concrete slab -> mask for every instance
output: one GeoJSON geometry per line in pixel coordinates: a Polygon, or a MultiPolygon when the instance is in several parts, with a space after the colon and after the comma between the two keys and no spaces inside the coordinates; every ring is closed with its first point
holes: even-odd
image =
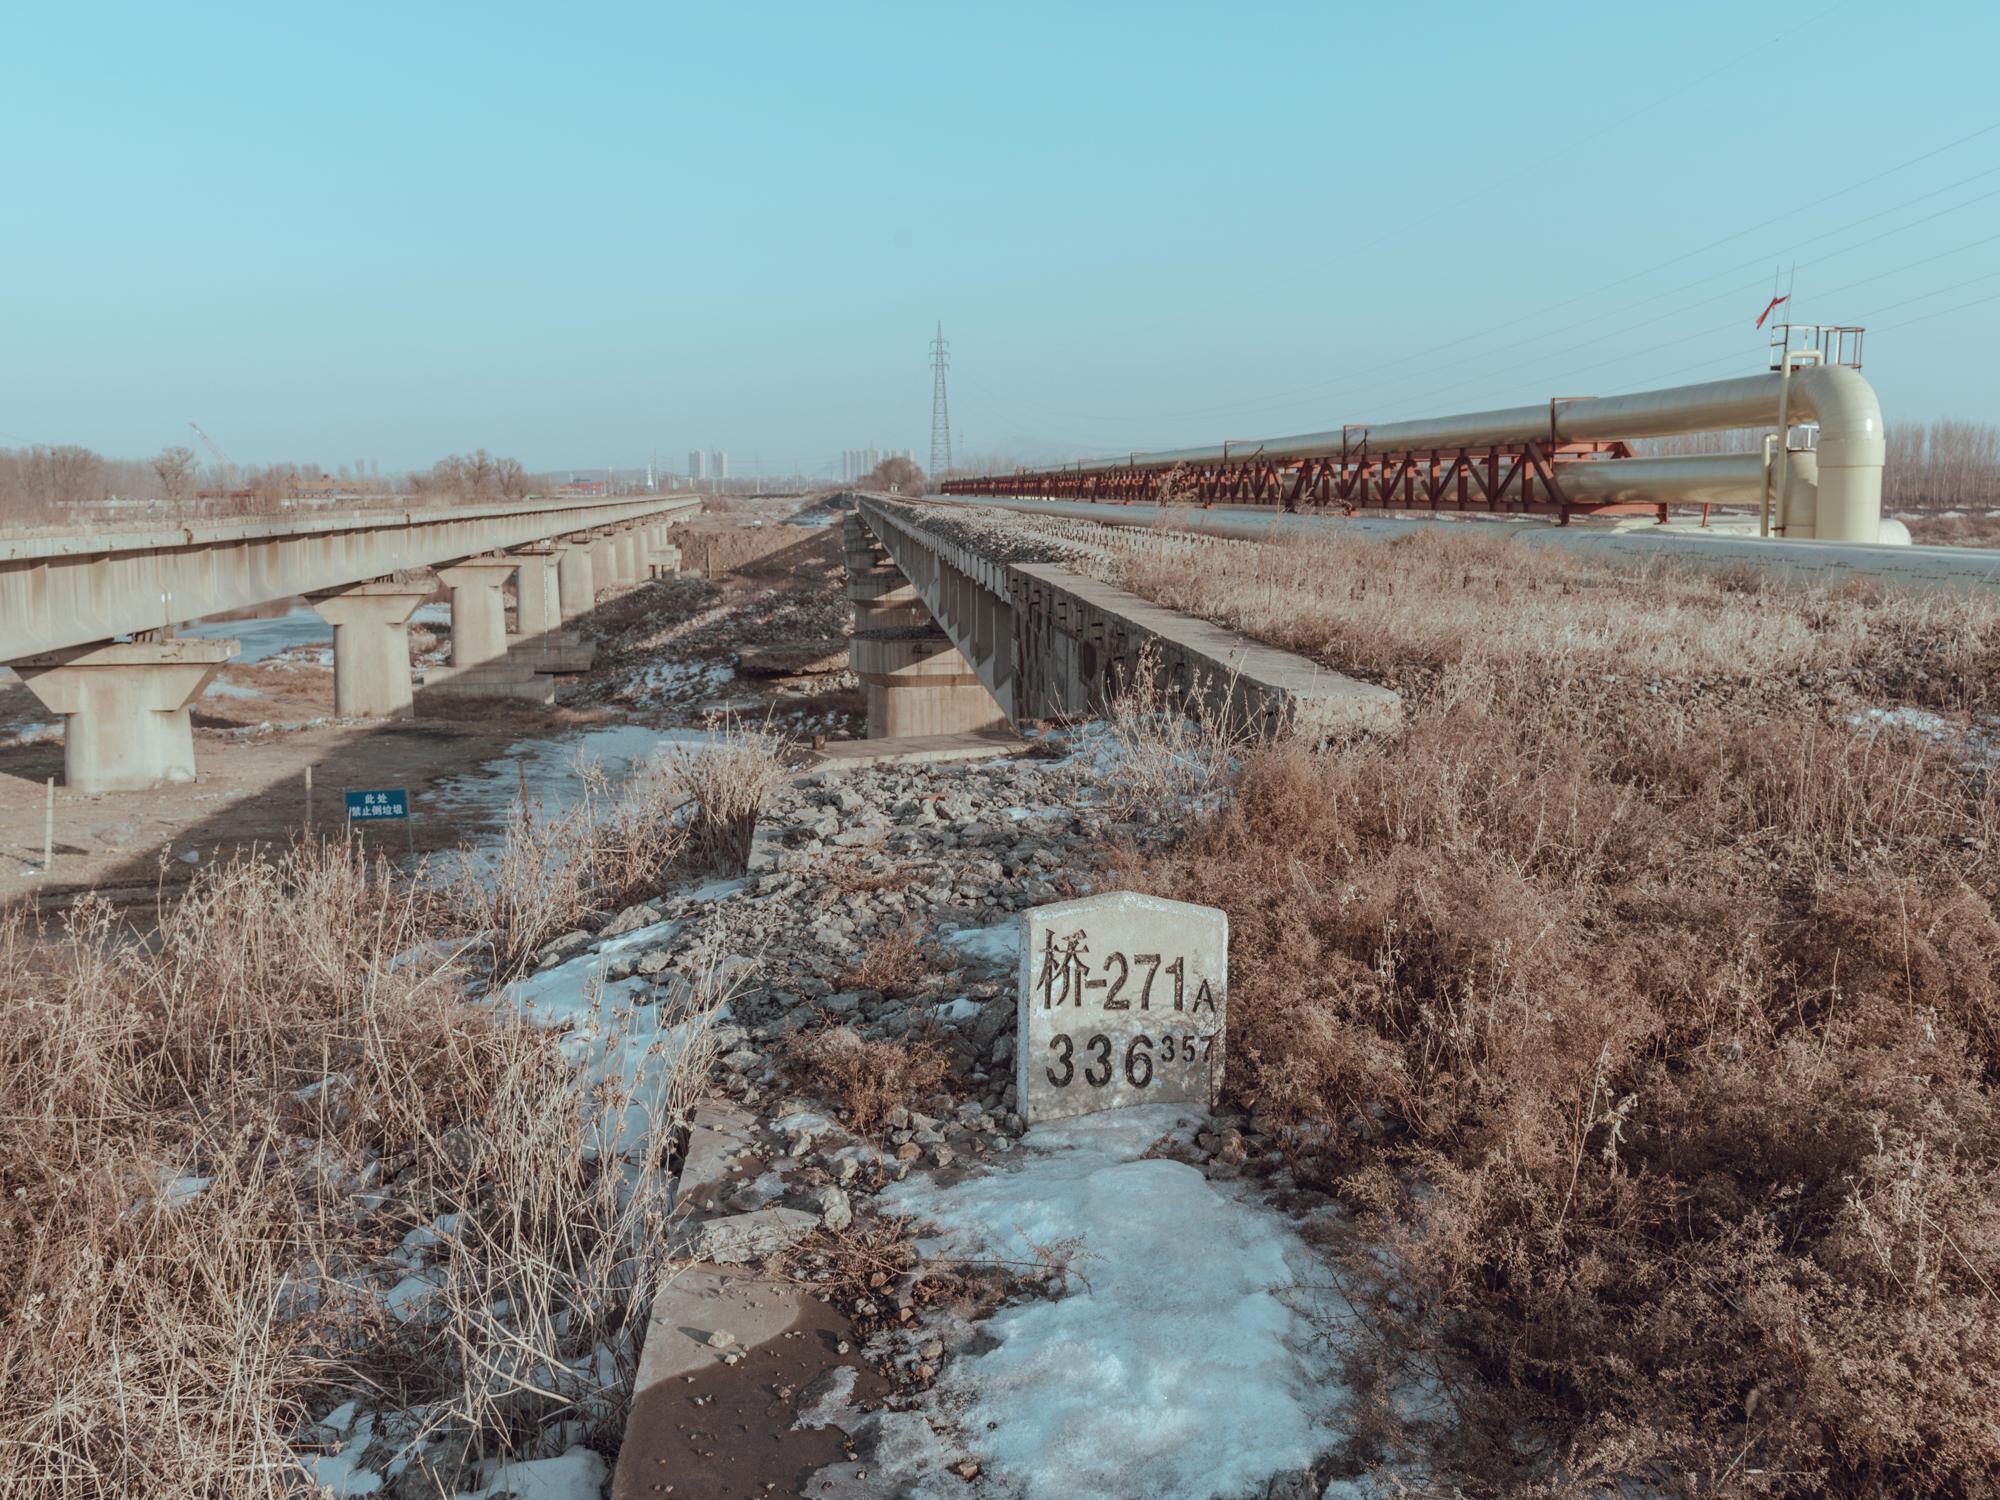
{"type": "Polygon", "coordinates": [[[712,1213],[723,1185],[739,1176],[761,1170],[762,1163],[751,1151],[758,1128],[756,1117],[740,1105],[714,1100],[699,1107],[690,1129],[690,1134],[676,1188],[675,1211],[693,1216],[712,1213]]]}
{"type": "Polygon", "coordinates": [[[1009,729],[990,729],[959,734],[920,736],[829,743],[820,751],[812,769],[832,770],[894,765],[955,762],[1026,754],[1034,745],[1009,729]]]}

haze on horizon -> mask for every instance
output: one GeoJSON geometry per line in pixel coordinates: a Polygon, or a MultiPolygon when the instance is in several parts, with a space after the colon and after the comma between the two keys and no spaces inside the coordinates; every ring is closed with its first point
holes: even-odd
{"type": "Polygon", "coordinates": [[[1301,4],[766,7],[755,16],[687,6],[272,9],[231,2],[183,12],[91,4],[21,14],[9,25],[18,64],[0,106],[11,161],[0,445],[71,442],[134,458],[185,440],[193,418],[243,463],[306,459],[409,469],[481,445],[538,469],[683,464],[689,447],[728,449],[735,472],[823,471],[844,447],[928,448],[931,328],[944,320],[958,452],[1047,457],[1275,434],[1751,373],[1764,367],[1765,336],[1751,326],[1782,267],[1796,320],[1868,324],[1867,367],[1890,419],[2000,415],[2000,108],[1990,87],[2000,11],[1958,0],[1886,13],[1848,0],[1775,15],[1704,0],[1667,10],[1557,2],[1522,20],[1480,5],[1396,12],[1301,4]]]}

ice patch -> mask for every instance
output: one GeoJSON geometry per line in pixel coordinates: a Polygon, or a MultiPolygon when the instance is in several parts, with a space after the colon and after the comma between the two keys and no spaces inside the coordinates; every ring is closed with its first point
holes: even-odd
{"type": "Polygon", "coordinates": [[[1285,1219],[1245,1188],[1212,1182],[1183,1162],[1142,1159],[1146,1146],[1189,1116],[1169,1105],[1113,1112],[1031,1130],[1007,1165],[942,1189],[928,1178],[913,1179],[882,1194],[883,1208],[928,1220],[938,1231],[925,1253],[1034,1261],[1038,1249],[1080,1237],[1083,1249],[1061,1299],[1009,1306],[982,1326],[997,1346],[954,1362],[937,1389],[938,1410],[954,1413],[965,1442],[998,1482],[1030,1500],[1109,1500],[1138,1495],[1201,1497],[1253,1493],[1275,1474],[1305,1467],[1336,1441],[1349,1396],[1322,1333],[1342,1319],[1323,1287],[1327,1274],[1285,1219]]]}
{"type": "Polygon", "coordinates": [[[503,1462],[497,1465],[491,1480],[475,1491],[460,1491],[457,1500],[495,1500],[503,1495],[515,1500],[599,1500],[608,1476],[603,1459],[592,1450],[576,1447],[555,1458],[518,1462],[503,1462]]]}
{"type": "Polygon", "coordinates": [[[960,929],[944,935],[944,943],[975,964],[1002,966],[1018,963],[1020,936],[1019,923],[1010,921],[993,927],[974,929],[960,929]]]}
{"type": "Polygon", "coordinates": [[[632,703],[653,706],[697,701],[711,696],[735,679],[735,669],[726,663],[674,661],[654,663],[628,676],[616,691],[616,695],[632,703]]]}
{"type": "Polygon", "coordinates": [[[252,686],[241,684],[218,677],[204,689],[204,696],[211,696],[244,699],[254,699],[266,696],[263,692],[252,686]]]}
{"type": "Polygon", "coordinates": [[[1883,728],[1913,733],[1941,746],[1965,752],[1964,765],[2000,764],[2000,741],[1991,725],[1984,728],[1963,724],[1932,711],[1909,707],[1873,708],[1849,717],[1849,722],[1864,730],[1883,728]]]}
{"type": "Polygon", "coordinates": [[[179,1176],[165,1182],[160,1190],[159,1201],[162,1207],[178,1207],[190,1201],[201,1193],[213,1180],[205,1176],[179,1176]]]}
{"type": "MultiPolygon", "coordinates": [[[[351,1434],[342,1441],[339,1452],[306,1456],[303,1461],[317,1490],[342,1500],[352,1497],[371,1495],[383,1490],[384,1476],[360,1466],[368,1447],[374,1421],[373,1413],[362,1416],[351,1434]]],[[[351,1412],[351,1404],[339,1410],[351,1412]]]]}

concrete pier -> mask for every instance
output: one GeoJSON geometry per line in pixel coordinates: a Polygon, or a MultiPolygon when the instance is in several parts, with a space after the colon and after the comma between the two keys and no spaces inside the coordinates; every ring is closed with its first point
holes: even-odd
{"type": "Polygon", "coordinates": [[[621,581],[618,575],[617,549],[614,536],[609,532],[599,532],[592,535],[591,546],[592,563],[595,587],[600,590],[618,587],[621,581]]]}
{"type": "Polygon", "coordinates": [[[436,570],[452,592],[452,664],[446,672],[433,674],[425,683],[426,691],[468,695],[517,697],[543,702],[553,702],[553,679],[527,666],[509,662],[503,585],[519,568],[518,560],[508,556],[477,556],[436,570]]]}
{"type": "Polygon", "coordinates": [[[627,528],[616,533],[614,539],[616,579],[621,586],[632,587],[646,580],[648,576],[646,551],[643,537],[637,529],[627,528]]]}
{"type": "Polygon", "coordinates": [[[238,653],[238,642],[188,639],[75,646],[13,661],[12,666],[40,701],[64,720],[65,782],[71,789],[86,794],[148,789],[196,780],[189,708],[224,662],[238,653]]]}
{"type": "Polygon", "coordinates": [[[586,537],[566,539],[556,544],[559,613],[563,623],[567,624],[589,613],[595,602],[595,584],[592,541],[586,537]]]}
{"type": "Polygon", "coordinates": [[[869,739],[958,734],[1006,726],[1007,716],[947,635],[933,625],[855,633],[850,644],[850,665],[865,685],[869,739]]]}
{"type": "Polygon", "coordinates": [[[519,565],[516,585],[517,603],[515,640],[509,651],[509,660],[538,672],[586,672],[594,659],[594,648],[562,627],[557,550],[553,544],[541,543],[511,550],[510,555],[519,565]]]}
{"type": "Polygon", "coordinates": [[[414,709],[407,620],[433,591],[428,580],[378,580],[307,596],[314,609],[334,627],[334,697],[336,714],[342,717],[409,717],[414,709]]]}

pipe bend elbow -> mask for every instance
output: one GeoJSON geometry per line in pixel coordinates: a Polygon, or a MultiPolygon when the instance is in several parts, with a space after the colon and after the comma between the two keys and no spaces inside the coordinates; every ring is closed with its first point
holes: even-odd
{"type": "Polygon", "coordinates": [[[1842,366],[1805,366],[1792,373],[1792,402],[1796,415],[1813,417],[1819,424],[1819,462],[1822,467],[1882,467],[1886,455],[1884,424],[1878,399],[1870,383],[1855,370],[1842,366]]]}

